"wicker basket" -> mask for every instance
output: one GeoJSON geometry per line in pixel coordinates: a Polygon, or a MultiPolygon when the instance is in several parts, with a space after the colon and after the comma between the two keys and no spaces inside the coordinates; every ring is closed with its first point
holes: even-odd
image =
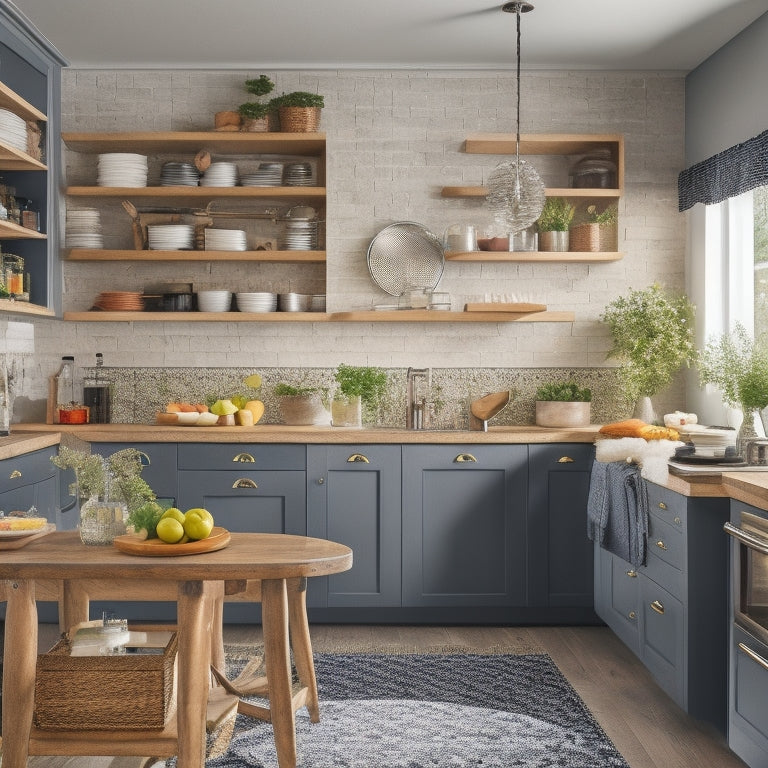
{"type": "Polygon", "coordinates": [[[47,653],[38,655],[35,688],[34,723],[40,729],[73,731],[92,730],[162,730],[174,698],[174,671],[177,647],[177,635],[174,631],[162,654],[136,654],[71,657],[68,640],[62,639],[47,653]]]}
{"type": "Polygon", "coordinates": [[[570,229],[569,236],[569,250],[573,252],[596,252],[600,251],[600,225],[596,223],[585,223],[574,226],[570,229]]]}
{"type": "Polygon", "coordinates": [[[280,130],[283,132],[316,132],[319,126],[321,111],[320,107],[279,107],[280,130]]]}

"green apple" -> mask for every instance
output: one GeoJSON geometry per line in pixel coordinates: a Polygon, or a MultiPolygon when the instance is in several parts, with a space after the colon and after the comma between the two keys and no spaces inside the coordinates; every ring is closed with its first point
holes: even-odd
{"type": "Polygon", "coordinates": [[[157,524],[156,531],[158,538],[165,543],[174,544],[181,542],[185,535],[185,526],[175,518],[171,517],[162,518],[157,524]]]}
{"type": "Polygon", "coordinates": [[[160,519],[168,518],[172,518],[177,520],[183,525],[185,520],[185,516],[184,512],[177,508],[170,507],[162,514],[160,519]]]}
{"type": "Polygon", "coordinates": [[[207,538],[210,534],[213,528],[214,522],[213,517],[207,510],[200,508],[192,508],[185,513],[185,518],[183,528],[185,533],[193,540],[199,540],[207,538]]]}
{"type": "Polygon", "coordinates": [[[211,412],[219,416],[226,415],[232,415],[237,412],[238,408],[230,399],[219,399],[214,402],[210,409],[211,412]]]}

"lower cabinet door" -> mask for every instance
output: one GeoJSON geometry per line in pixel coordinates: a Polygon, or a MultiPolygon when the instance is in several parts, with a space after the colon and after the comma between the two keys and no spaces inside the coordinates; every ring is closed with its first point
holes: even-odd
{"type": "Polygon", "coordinates": [[[403,451],[403,603],[407,606],[448,606],[465,607],[524,606],[527,598],[526,558],[527,446],[491,446],[477,445],[421,446],[405,445],[403,451]]]}
{"type": "Polygon", "coordinates": [[[761,768],[768,765],[768,708],[766,702],[768,687],[768,647],[738,626],[734,626],[732,632],[730,693],[730,719],[728,731],[729,747],[752,768],[761,768]]]}
{"type": "Polygon", "coordinates": [[[595,609],[598,614],[627,646],[639,655],[639,605],[640,597],[638,572],[631,564],[595,544],[595,609]]]}
{"type": "Polygon", "coordinates": [[[683,604],[670,593],[640,573],[641,632],[640,645],[641,658],[658,683],[682,708],[687,710],[685,682],[685,639],[684,635],[685,619],[683,604]]]}

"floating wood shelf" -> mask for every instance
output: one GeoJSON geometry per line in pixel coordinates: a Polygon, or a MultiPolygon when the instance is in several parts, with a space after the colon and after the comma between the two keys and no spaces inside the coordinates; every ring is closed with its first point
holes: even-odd
{"type": "Polygon", "coordinates": [[[46,234],[22,226],[13,222],[0,220],[0,240],[21,239],[47,239],[46,234]]]}
{"type": "Polygon", "coordinates": [[[47,171],[47,165],[33,158],[29,155],[1,141],[0,142],[0,170],[40,171],[47,171]]]}
{"type": "Polygon", "coordinates": [[[30,103],[3,83],[0,83],[0,107],[8,109],[27,121],[47,121],[46,115],[35,107],[30,103]]]}
{"type": "Polygon", "coordinates": [[[283,187],[252,187],[248,186],[216,187],[167,186],[159,187],[120,187],[74,186],[66,188],[66,195],[73,197],[108,198],[165,198],[177,200],[210,200],[220,198],[259,199],[284,199],[289,200],[326,199],[326,187],[303,187],[299,186],[283,187]]]}
{"type": "Polygon", "coordinates": [[[29,315],[44,316],[54,316],[54,311],[45,307],[27,302],[3,298],[0,298],[0,311],[3,312],[29,315]]]}
{"type": "Polygon", "coordinates": [[[322,263],[326,261],[326,251],[299,250],[215,251],[160,250],[130,250],[84,249],[76,248],[65,250],[65,259],[69,261],[141,261],[154,262],[163,261],[186,262],[227,261],[289,263],[322,263]]]}
{"type": "MultiPolygon", "coordinates": [[[[621,195],[620,189],[604,189],[590,188],[586,189],[568,188],[548,188],[544,190],[547,197],[592,198],[615,198],[621,195]]],[[[441,188],[441,196],[445,198],[485,198],[489,192],[486,186],[447,186],[441,188]]]]}
{"type": "Polygon", "coordinates": [[[469,252],[445,252],[445,261],[484,262],[550,263],[596,263],[616,261],[623,259],[623,253],[619,252],[554,252],[532,251],[514,252],[492,251],[473,251],[469,252]]]}

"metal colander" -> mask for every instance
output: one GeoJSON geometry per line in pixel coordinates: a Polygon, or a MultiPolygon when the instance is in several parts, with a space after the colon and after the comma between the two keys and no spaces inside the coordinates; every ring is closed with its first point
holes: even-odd
{"type": "Polygon", "coordinates": [[[440,281],[444,267],[444,253],[442,244],[436,236],[420,224],[412,222],[399,222],[383,228],[372,240],[367,251],[367,262],[370,275],[374,282],[386,292],[399,297],[408,287],[434,289],[440,281]]]}

